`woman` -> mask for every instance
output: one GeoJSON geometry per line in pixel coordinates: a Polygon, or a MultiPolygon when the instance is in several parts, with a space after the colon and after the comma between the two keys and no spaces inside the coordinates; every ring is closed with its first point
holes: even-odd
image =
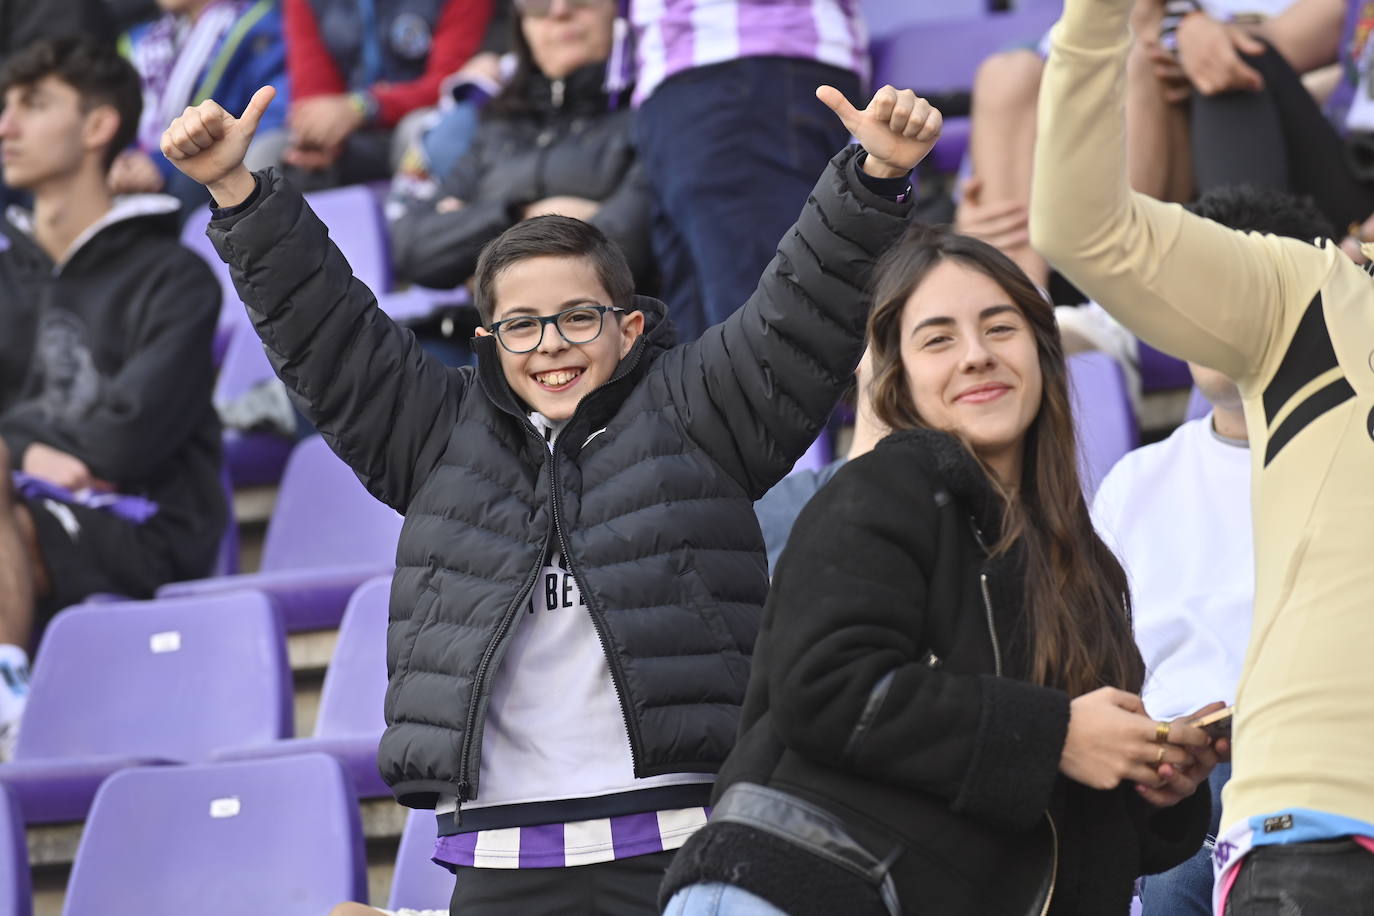
{"type": "Polygon", "coordinates": [[[1124,572],[1092,528],[1080,488],[1063,352],[1050,307],[1011,260],[984,243],[943,230],[917,228],[879,263],[870,329],[875,413],[894,432],[872,452],[849,463],[804,511],[777,568],[756,653],[737,746],[720,773],[711,822],[680,851],[663,887],[669,913],[854,914],[1126,914],[1136,875],[1168,868],[1199,848],[1211,803],[1203,783],[1217,759],[1204,733],[1181,720],[1171,725],[1148,720],[1138,697],[1144,670],[1132,638],[1124,572]]]}
{"type": "Polygon", "coordinates": [[[608,94],[603,87],[614,42],[616,7],[614,0],[516,0],[516,71],[501,93],[488,103],[472,145],[442,182],[436,198],[412,205],[391,224],[393,260],[398,278],[437,288],[450,288],[466,281],[473,273],[481,246],[521,219],[553,213],[582,219],[599,227],[625,250],[639,287],[644,290],[651,269],[648,249],[649,197],[631,144],[628,93],[608,94]]]}

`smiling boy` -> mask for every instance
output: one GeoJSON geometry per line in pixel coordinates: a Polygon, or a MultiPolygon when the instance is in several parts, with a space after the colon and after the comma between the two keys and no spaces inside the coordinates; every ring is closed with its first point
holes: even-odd
{"type": "Polygon", "coordinates": [[[923,99],[885,87],[861,113],[830,88],[819,92],[865,145],[838,154],[747,305],[692,344],[676,347],[663,303],[635,295],[625,257],[598,229],[553,215],[523,221],[487,246],[476,269],[476,302],[482,317],[475,368],[445,369],[382,313],[296,192],[270,172],[250,175],[241,156],[272,93],[262,90],[240,120],[208,102],[177,119],[163,136],[163,151],[187,174],[206,185],[222,208],[209,228],[278,372],[329,442],[376,496],[407,516],[398,547],[388,642],[389,685],[378,765],[401,803],[439,810],[437,857],[458,873],[452,911],[467,914],[564,912],[649,913],[671,853],[703,823],[713,775],[733,745],[768,578],[763,543],[751,503],[788,471],[823,425],[860,356],[871,265],[905,227],[907,174],[935,142],[941,118],[923,99]]]}

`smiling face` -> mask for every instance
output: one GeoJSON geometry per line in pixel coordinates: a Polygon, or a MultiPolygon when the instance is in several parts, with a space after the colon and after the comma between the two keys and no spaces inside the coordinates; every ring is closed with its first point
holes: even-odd
{"type": "Polygon", "coordinates": [[[1007,483],[1019,479],[1026,433],[1040,410],[1043,382],[1035,337],[1031,325],[1009,295],[987,274],[948,258],[935,266],[906,300],[900,321],[900,352],[907,385],[917,413],[929,426],[959,435],[1007,483]]]}
{"type": "MultiPolygon", "coordinates": [[[[498,342],[496,347],[505,377],[517,396],[531,409],[556,422],[570,419],[580,400],[606,382],[643,332],[644,313],[636,311],[628,313],[605,313],[600,336],[585,344],[569,344],[552,324],[545,327],[541,344],[529,353],[513,354],[498,342]]],[[[580,305],[612,305],[612,297],[603,287],[592,260],[583,257],[534,256],[511,263],[494,276],[492,323],[520,315],[549,316],[580,305]]],[[[490,332],[480,327],[478,336],[485,336],[490,332]]]]}

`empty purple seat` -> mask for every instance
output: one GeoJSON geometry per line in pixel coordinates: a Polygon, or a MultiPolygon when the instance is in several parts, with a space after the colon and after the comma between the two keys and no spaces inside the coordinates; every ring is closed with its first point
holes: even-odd
{"type": "Polygon", "coordinates": [[[455,876],[448,869],[433,862],[432,857],[437,835],[437,824],[434,812],[427,810],[411,810],[403,831],[396,861],[388,905],[388,909],[447,910],[454,890],[455,876]]]}
{"type": "Polygon", "coordinates": [[[214,353],[216,365],[222,364],[229,342],[239,329],[249,323],[241,301],[233,284],[228,266],[222,260],[205,233],[210,217],[209,208],[197,208],[182,226],[181,243],[200,256],[210,267],[220,285],[222,294],[220,315],[214,343],[214,353]]]}
{"type": "Polygon", "coordinates": [[[383,215],[376,196],[367,185],[353,185],[306,194],[306,199],[311,209],[328,229],[330,237],[349,263],[355,278],[379,295],[391,289],[392,281],[388,235],[383,215]]]}
{"type": "Polygon", "coordinates": [[[953,19],[967,19],[984,15],[989,5],[983,0],[951,0],[939,3],[904,0],[862,0],[860,7],[870,34],[875,40],[907,27],[934,21],[953,19]]]}
{"type": "Polygon", "coordinates": [[[1149,392],[1186,388],[1192,386],[1192,378],[1186,362],[1156,349],[1142,341],[1138,341],[1138,351],[1142,390],[1149,392]]]}
{"type": "Polygon", "coordinates": [[[4,785],[0,783],[0,916],[31,916],[32,905],[29,864],[24,823],[15,798],[4,785]]]}
{"type": "Polygon", "coordinates": [[[1127,389],[1124,373],[1113,358],[1101,352],[1086,352],[1069,357],[1069,378],[1083,485],[1085,496],[1091,499],[1103,477],[1122,456],[1139,444],[1139,430],[1127,389]]]}
{"type": "Polygon", "coordinates": [[[79,846],[67,891],[63,916],[322,916],[342,900],[367,901],[365,852],[356,800],[348,779],[336,761],[325,755],[314,754],[274,760],[126,770],[110,778],[97,794],[79,846]]]}
{"type": "Polygon", "coordinates": [[[320,436],[300,441],[288,461],[264,544],[259,573],[172,583],[157,591],[160,597],[194,596],[248,588],[265,591],[277,607],[288,631],[338,627],[346,604],[358,585],[375,576],[392,572],[402,518],[395,511],[374,499],[364,488],[354,473],[332,452],[320,436]]]}
{"type": "Polygon", "coordinates": [[[58,613],[45,632],[37,652],[30,694],[13,761],[0,766],[0,780],[14,791],[29,824],[82,819],[99,784],[113,772],[133,765],[207,760],[217,748],[283,738],[293,733],[292,685],[280,620],[266,596],[253,591],[187,600],[162,600],[77,606],[58,613]]]}
{"type": "Polygon", "coordinates": [[[389,789],[381,779],[376,760],[377,746],[385,726],[383,708],[387,684],[386,637],[391,576],[373,578],[359,587],[349,601],[339,628],[338,641],[324,679],[318,716],[312,737],[287,739],[256,746],[230,749],[216,754],[216,760],[249,759],[313,752],[329,753],[345,766],[360,797],[389,796],[389,789]]]}
{"type": "Polygon", "coordinates": [[[912,24],[874,41],[872,45],[874,85],[886,83],[915,90],[920,96],[972,90],[976,70],[987,56],[1019,45],[1033,46],[1058,17],[1058,10],[1051,5],[1009,13],[996,13],[956,19],[948,18],[912,24]]]}

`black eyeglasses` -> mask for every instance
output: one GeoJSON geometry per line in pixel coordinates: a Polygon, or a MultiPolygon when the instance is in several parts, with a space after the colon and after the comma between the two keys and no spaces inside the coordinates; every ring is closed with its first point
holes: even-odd
{"type": "Polygon", "coordinates": [[[562,338],[569,344],[585,344],[594,341],[602,332],[605,314],[609,312],[620,313],[627,311],[619,307],[598,305],[580,305],[549,316],[520,315],[492,323],[488,329],[505,349],[514,354],[524,354],[537,349],[542,343],[547,325],[554,325],[562,338]]]}

